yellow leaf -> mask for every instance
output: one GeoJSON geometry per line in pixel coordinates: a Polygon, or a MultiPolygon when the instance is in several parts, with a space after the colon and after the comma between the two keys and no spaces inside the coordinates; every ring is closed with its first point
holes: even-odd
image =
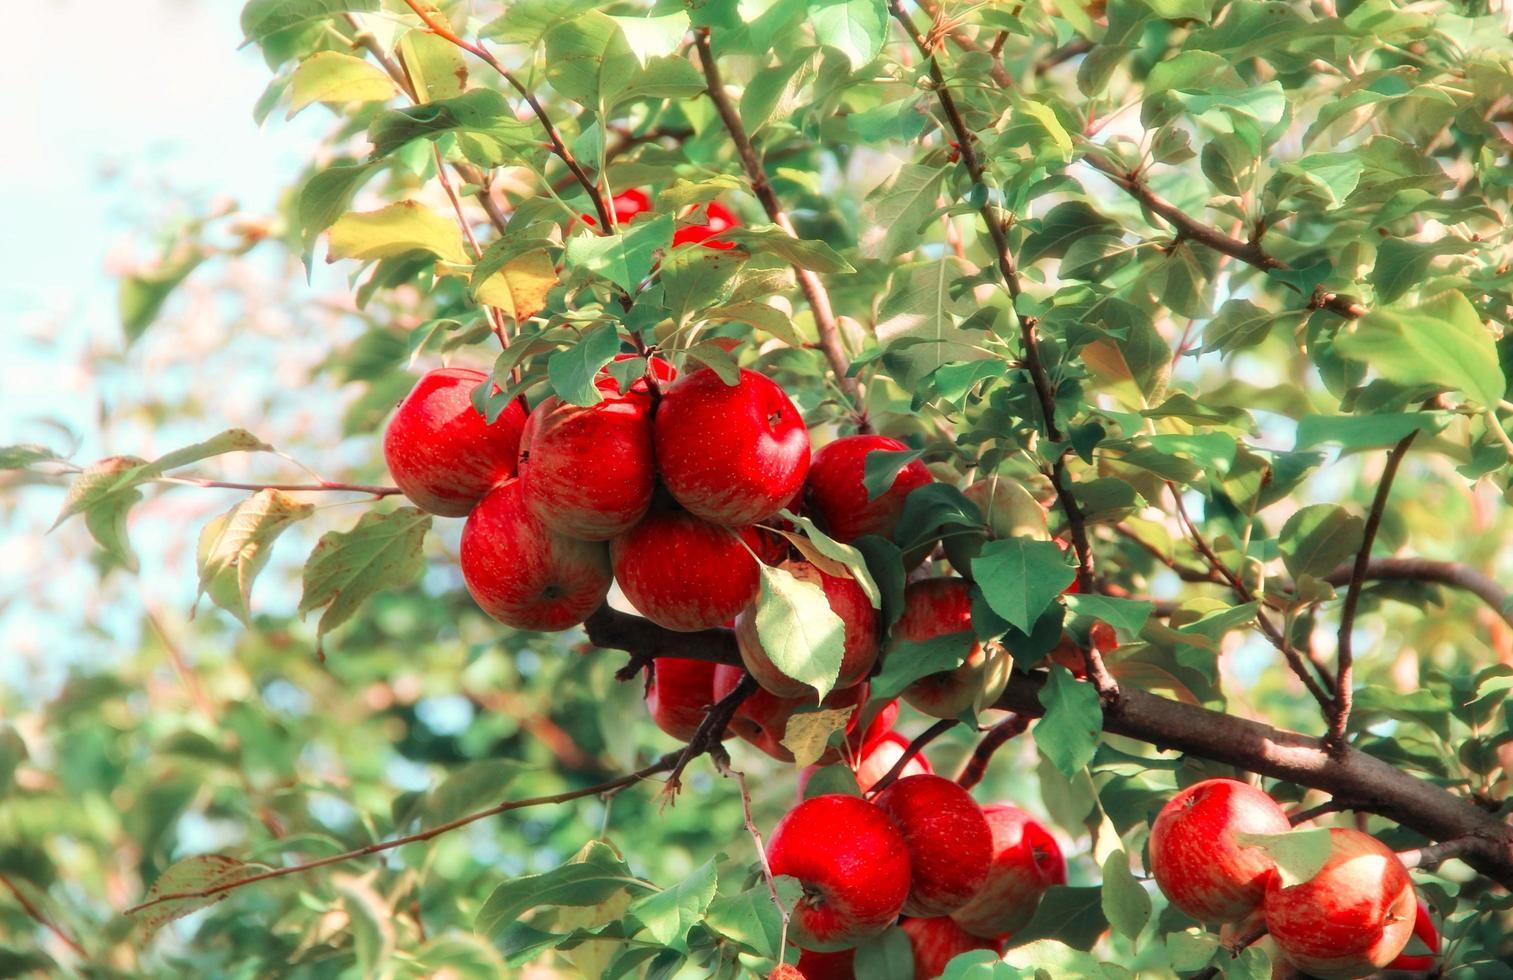
{"type": "Polygon", "coordinates": [[[474,287],[474,296],[479,302],[498,309],[518,322],[528,319],[543,309],[548,291],[559,281],[550,254],[543,251],[527,252],[511,260],[474,287]]]}
{"type": "Polygon", "coordinates": [[[453,220],[436,213],[413,201],[404,200],[373,212],[349,213],[338,219],[328,232],[330,258],[382,259],[414,251],[426,251],[453,264],[466,264],[469,260],[458,229],[453,220]]]}

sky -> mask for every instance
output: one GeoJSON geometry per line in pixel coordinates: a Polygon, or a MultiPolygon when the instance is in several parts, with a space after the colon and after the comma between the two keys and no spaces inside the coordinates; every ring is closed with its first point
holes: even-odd
{"type": "MultiPolygon", "coordinates": [[[[38,0],[7,5],[6,22],[11,43],[0,63],[0,87],[8,93],[0,113],[7,150],[0,158],[0,423],[0,446],[37,441],[74,454],[80,464],[119,451],[152,455],[147,446],[101,445],[102,387],[117,404],[173,381],[173,372],[125,345],[116,310],[118,269],[128,256],[143,260],[154,254],[150,231],[227,195],[249,213],[267,213],[308,156],[325,122],[312,112],[286,123],[281,112],[260,129],[251,109],[272,75],[255,49],[240,50],[239,0],[38,0]],[[116,366],[97,378],[84,368],[90,354],[116,366]]],[[[130,648],[127,631],[139,627],[133,602],[107,601],[82,616],[105,635],[98,636],[40,610],[33,590],[38,577],[56,577],[55,592],[94,593],[99,585],[88,563],[61,561],[63,538],[85,532],[77,520],[45,538],[62,493],[40,488],[0,497],[0,684],[35,680],[37,665],[97,658],[114,646],[130,648]]],[[[195,441],[223,424],[180,441],[195,441]]],[[[193,594],[192,565],[184,586],[193,594]]]]}

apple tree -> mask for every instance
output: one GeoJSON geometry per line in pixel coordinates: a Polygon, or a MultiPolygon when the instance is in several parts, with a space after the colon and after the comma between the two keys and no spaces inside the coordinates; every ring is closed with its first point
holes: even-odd
{"type": "MultiPolygon", "coordinates": [[[[160,261],[121,283],[126,364],[148,343],[184,359],[176,292],[255,253],[295,280],[330,262],[348,278],[319,311],[295,288],[280,348],[297,352],[322,411],[235,426],[214,401],[158,403],[161,428],[191,433],[174,448],[76,460],[36,443],[0,449],[8,490],[53,499],[61,538],[90,544],[101,591],[136,575],[146,507],[193,497],[214,506],[152,532],[193,546],[197,617],[153,629],[118,665],[80,669],[44,704],[0,694],[0,912],[7,974],[313,976],[1234,977],[1511,976],[1513,600],[1509,475],[1513,47],[1503,6],[1384,0],[1123,0],[969,3],[958,0],[625,0],[249,0],[240,23],[271,73],[256,121],[303,113],[328,123],[278,213],[254,222],[212,212],[178,227],[160,261]]],[[[218,368],[208,391],[231,393],[258,365],[218,368]]]]}

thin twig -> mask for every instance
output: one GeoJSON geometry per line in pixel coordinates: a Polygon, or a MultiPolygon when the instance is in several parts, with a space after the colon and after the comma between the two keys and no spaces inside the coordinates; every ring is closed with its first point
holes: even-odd
{"type": "Polygon", "coordinates": [[[1030,719],[1012,712],[1008,718],[989,729],[980,740],[955,780],[963,789],[970,789],[980,782],[994,753],[1003,745],[1024,732],[1028,727],[1030,719]]]}
{"type": "Polygon", "coordinates": [[[1333,751],[1344,748],[1349,717],[1352,705],[1353,633],[1355,619],[1373,544],[1382,521],[1393,481],[1402,461],[1418,434],[1416,429],[1400,440],[1389,452],[1367,517],[1360,547],[1357,552],[1340,619],[1337,648],[1337,667],[1335,689],[1335,708],[1327,741],[1333,751]]]}
{"type": "Polygon", "coordinates": [[[26,914],[41,926],[49,931],[81,958],[88,959],[88,954],[81,944],[55,922],[47,917],[15,883],[4,873],[0,871],[0,884],[12,893],[26,914]]]}
{"type": "Polygon", "coordinates": [[[751,799],[744,772],[732,769],[728,755],[721,746],[716,746],[710,753],[717,770],[725,777],[736,779],[743,807],[744,825],[753,842],[771,898],[780,915],[782,925],[780,930],[779,961],[781,965],[787,942],[791,912],[781,901],[761,833],[754,820],[751,799]]]}
{"type": "Polygon", "coordinates": [[[1398,857],[1407,868],[1431,868],[1447,860],[1473,854],[1484,853],[1494,845],[1483,837],[1467,836],[1398,853],[1398,857]]]}
{"type": "Polygon", "coordinates": [[[895,781],[906,766],[923,748],[959,723],[956,719],[943,719],[937,721],[912,741],[891,768],[867,790],[867,796],[875,797],[895,781]]]}
{"type": "MultiPolygon", "coordinates": [[[[448,177],[445,161],[438,144],[433,143],[432,148],[438,179],[453,209],[458,224],[476,260],[482,260],[483,253],[472,227],[463,209],[460,198],[448,177]]],[[[509,350],[510,342],[502,312],[493,306],[484,306],[495,335],[504,350],[509,350]]],[[[512,381],[518,385],[520,378],[520,369],[517,363],[511,372],[512,381]]],[[[529,408],[522,391],[519,399],[522,410],[528,412],[529,408]]]]}
{"type": "Polygon", "coordinates": [[[155,478],[154,482],[169,483],[202,487],[252,491],[271,490],[290,492],[352,492],[366,494],[376,497],[382,497],[401,494],[400,488],[391,486],[356,484],[328,481],[312,484],[272,483],[250,483],[214,480],[179,476],[163,476],[155,478]]]}
{"type": "Polygon", "coordinates": [[[1303,823],[1334,813],[1354,809],[1347,801],[1336,797],[1318,805],[1289,815],[1289,823],[1295,827],[1303,823]]]}
{"type": "Polygon", "coordinates": [[[745,673],[736,686],[717,702],[709,707],[694,734],[677,758],[665,784],[664,793],[668,799],[674,798],[681,787],[681,775],[688,764],[699,755],[720,745],[730,721],[745,700],[757,691],[759,685],[753,676],[745,673]]]}
{"type": "MultiPolygon", "coordinates": [[[[1250,946],[1265,936],[1269,930],[1263,922],[1225,945],[1227,950],[1232,958],[1237,958],[1250,946]]],[[[1220,976],[1222,971],[1220,966],[1214,965],[1206,968],[1193,976],[1190,980],[1211,980],[1220,976]]]]}
{"type": "MultiPolygon", "coordinates": [[[[795,228],[772,188],[759,155],[726,92],[717,62],[712,53],[709,27],[700,27],[694,31],[694,40],[705,79],[707,92],[734,144],[753,191],[771,222],[797,238],[795,228]]],[[[839,384],[850,400],[858,430],[864,432],[870,431],[861,384],[855,377],[849,376],[850,361],[842,343],[837,319],[827,290],[817,272],[794,265],[795,275],[814,316],[821,348],[839,384]]]]}
{"type": "Polygon", "coordinates": [[[636,771],[593,786],[551,795],[504,802],[412,834],[298,864],[281,867],[202,889],[164,894],[126,909],[123,914],[129,915],[166,902],[210,898],[258,882],[300,873],[429,840],[481,820],[510,811],[541,805],[550,805],[610,792],[641,781],[653,775],[671,770],[679,761],[683,753],[669,753],[650,765],[636,771]]]}

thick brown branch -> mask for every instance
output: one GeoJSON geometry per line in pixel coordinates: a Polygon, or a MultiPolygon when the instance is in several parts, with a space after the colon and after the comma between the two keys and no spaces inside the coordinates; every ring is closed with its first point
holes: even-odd
{"type": "MultiPolygon", "coordinates": [[[[733,142],[752,189],[771,222],[797,238],[795,229],[772,188],[759,155],[726,92],[717,62],[711,51],[708,27],[696,29],[694,36],[708,94],[733,142]]],[[[841,388],[851,400],[859,430],[869,431],[862,388],[856,378],[849,376],[850,360],[844,349],[837,320],[826,288],[817,273],[794,265],[795,275],[814,316],[821,348],[841,388]]]]}
{"type": "MultiPolygon", "coordinates": [[[[1376,558],[1368,563],[1365,573],[1366,580],[1424,582],[1440,584],[1469,592],[1480,599],[1509,624],[1513,626],[1513,602],[1508,593],[1494,579],[1475,569],[1463,564],[1419,558],[1376,558]]],[[[1335,586],[1344,585],[1350,580],[1353,570],[1353,563],[1337,567],[1324,580],[1335,586]]]]}
{"type": "Polygon", "coordinates": [[[1384,515],[1392,484],[1400,465],[1417,435],[1416,429],[1403,438],[1390,450],[1368,514],[1361,543],[1354,561],[1340,620],[1337,645],[1337,666],[1335,688],[1335,705],[1330,727],[1329,742],[1336,750],[1344,746],[1352,701],[1353,635],[1355,619],[1374,541],[1384,515]]]}
{"type": "Polygon", "coordinates": [[[1432,868],[1446,860],[1457,858],[1465,859],[1471,855],[1491,855],[1496,853],[1486,838],[1475,836],[1469,836],[1399,853],[1399,857],[1407,868],[1432,868]]]}
{"type": "Polygon", "coordinates": [[[371,844],[339,854],[331,855],[306,862],[277,868],[203,889],[165,894],[126,909],[123,914],[129,915],[166,902],[210,898],[258,882],[300,873],[429,840],[478,821],[510,811],[541,805],[550,805],[611,792],[641,781],[653,775],[672,770],[682,756],[683,752],[674,752],[639,770],[593,786],[551,795],[504,802],[409,835],[371,844]]]}
{"type": "Polygon", "coordinates": [[[749,674],[744,674],[740,682],[720,700],[709,707],[693,736],[679,754],[666,782],[665,791],[668,798],[674,797],[681,787],[681,775],[688,764],[703,753],[721,749],[721,743],[729,723],[743,702],[758,690],[759,686],[755,678],[749,674]]]}

